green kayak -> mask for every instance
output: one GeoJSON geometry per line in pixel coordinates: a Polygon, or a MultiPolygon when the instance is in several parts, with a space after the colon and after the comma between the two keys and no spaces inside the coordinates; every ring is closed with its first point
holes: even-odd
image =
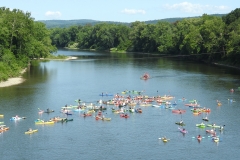
{"type": "Polygon", "coordinates": [[[220,126],[212,124],[208,124],[207,127],[218,128],[220,128],[220,126]]]}

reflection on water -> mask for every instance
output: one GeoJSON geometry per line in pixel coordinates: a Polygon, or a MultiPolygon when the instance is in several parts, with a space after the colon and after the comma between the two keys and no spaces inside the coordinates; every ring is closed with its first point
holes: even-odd
{"type": "MultiPolygon", "coordinates": [[[[4,88],[0,88],[0,114],[5,114],[0,120],[10,127],[9,131],[0,134],[1,151],[4,159],[75,159],[79,156],[83,159],[130,159],[160,159],[176,159],[176,157],[185,159],[192,158],[198,159],[199,151],[202,153],[199,159],[218,159],[237,158],[239,142],[237,140],[238,124],[240,123],[239,114],[240,108],[237,104],[240,100],[240,91],[229,93],[229,88],[236,88],[240,86],[240,75],[236,70],[191,62],[157,57],[149,54],[123,53],[124,54],[61,50],[57,53],[69,56],[75,56],[79,59],[64,61],[48,61],[33,65],[24,75],[26,81],[19,85],[4,88]],[[60,112],[62,106],[69,105],[77,105],[75,100],[80,99],[86,103],[95,103],[100,100],[107,101],[113,98],[108,96],[99,96],[100,93],[108,93],[117,94],[125,90],[132,90],[143,91],[144,96],[171,95],[175,97],[172,101],[177,101],[177,109],[184,109],[188,111],[181,116],[172,114],[171,110],[159,107],[142,107],[143,114],[129,113],[130,117],[126,119],[112,112],[113,105],[106,106],[107,110],[103,112],[105,116],[111,118],[111,121],[96,121],[93,115],[85,118],[81,117],[82,112],[74,112],[71,117],[60,112]],[[207,136],[205,129],[196,128],[196,124],[202,123],[202,118],[207,115],[210,121],[220,125],[226,124],[224,131],[216,131],[222,140],[217,144],[208,138],[203,139],[200,143],[191,137],[199,135],[207,136]],[[195,116],[184,104],[189,102],[178,101],[183,97],[188,100],[197,99],[200,105],[211,109],[211,113],[195,116]],[[57,123],[53,125],[35,125],[34,120],[39,119],[49,120],[55,116],[73,118],[73,121],[65,123],[57,123]],[[184,135],[179,132],[178,126],[174,123],[183,119],[189,132],[184,135]],[[17,114],[28,118],[24,120],[13,122],[8,119],[17,114]],[[46,111],[47,107],[56,111],[49,114],[38,114],[39,109],[46,111]],[[29,128],[38,129],[38,132],[31,135],[23,134],[29,128]],[[140,79],[141,75],[146,72],[150,73],[151,78],[145,81],[140,79]],[[164,144],[158,137],[167,136],[171,140],[164,144]],[[216,100],[220,100],[223,105],[217,106],[216,100]],[[228,99],[233,99],[237,102],[230,103],[228,99]]],[[[133,98],[137,94],[130,94],[133,98]]]]}

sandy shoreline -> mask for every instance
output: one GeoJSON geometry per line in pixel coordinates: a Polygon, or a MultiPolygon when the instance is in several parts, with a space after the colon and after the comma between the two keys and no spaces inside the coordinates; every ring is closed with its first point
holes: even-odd
{"type": "Polygon", "coordinates": [[[10,78],[6,81],[0,82],[0,87],[6,87],[19,84],[24,82],[26,80],[20,77],[16,77],[18,78],[10,78]]]}
{"type": "MultiPolygon", "coordinates": [[[[11,78],[10,78],[6,81],[4,81],[0,82],[0,89],[2,87],[6,87],[16,85],[24,82],[26,80],[20,76],[19,77],[11,78]]],[[[27,69],[23,69],[25,70],[21,71],[21,75],[22,74],[25,72],[26,72],[27,69]]]]}

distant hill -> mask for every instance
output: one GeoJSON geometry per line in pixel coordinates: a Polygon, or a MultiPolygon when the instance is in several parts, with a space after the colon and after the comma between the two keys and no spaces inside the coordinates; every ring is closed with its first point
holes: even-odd
{"type": "MultiPolygon", "coordinates": [[[[131,23],[124,22],[106,21],[101,21],[86,19],[80,19],[78,20],[38,20],[41,22],[45,23],[47,28],[65,28],[76,25],[84,25],[88,24],[95,25],[99,23],[103,23],[118,24],[130,25],[131,23]]],[[[163,19],[157,20],[155,20],[143,21],[147,24],[155,24],[160,21],[164,21],[168,22],[173,23],[177,21],[180,21],[187,18],[197,18],[202,16],[198,16],[196,17],[188,17],[170,18],[163,19]]],[[[221,17],[227,15],[225,14],[212,14],[212,16],[216,16],[221,17]]]]}

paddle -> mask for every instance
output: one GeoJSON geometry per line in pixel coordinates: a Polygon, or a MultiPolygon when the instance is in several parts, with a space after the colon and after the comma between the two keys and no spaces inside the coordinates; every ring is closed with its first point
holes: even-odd
{"type": "MultiPolygon", "coordinates": [[[[158,138],[160,140],[164,138],[158,138]]],[[[169,141],[171,139],[166,139],[169,141]]]]}

